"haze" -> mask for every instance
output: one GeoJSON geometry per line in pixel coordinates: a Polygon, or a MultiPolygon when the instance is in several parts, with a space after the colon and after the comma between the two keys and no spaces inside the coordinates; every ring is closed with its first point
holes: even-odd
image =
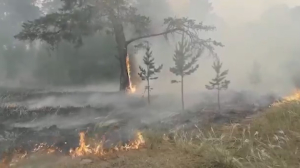
{"type": "MultiPolygon", "coordinates": [[[[300,12],[300,2],[296,0],[217,0],[213,1],[201,0],[190,1],[186,0],[168,0],[167,5],[162,1],[154,0],[150,2],[142,1],[138,7],[141,14],[149,16],[152,20],[151,30],[156,31],[161,31],[162,19],[168,16],[175,16],[179,17],[186,16],[202,21],[206,24],[216,26],[216,31],[202,33],[203,38],[212,38],[223,43],[225,47],[217,49],[218,54],[224,64],[224,69],[229,69],[230,89],[235,90],[250,90],[259,93],[268,93],[272,92],[282,95],[288,94],[296,88],[294,77],[300,71],[298,63],[300,63],[298,42],[300,38],[298,16],[300,12]],[[249,83],[249,74],[252,70],[254,61],[258,63],[261,67],[262,82],[255,87],[249,83]]],[[[46,44],[30,45],[16,40],[12,37],[21,30],[20,22],[34,19],[46,12],[51,13],[57,9],[59,2],[50,2],[39,6],[41,10],[34,13],[31,8],[23,8],[19,10],[18,6],[23,7],[21,3],[9,4],[9,7],[2,4],[2,22],[7,24],[1,28],[1,59],[0,74],[2,86],[34,86],[43,87],[48,86],[52,87],[89,86],[97,87],[101,90],[118,90],[118,76],[119,72],[118,63],[114,56],[115,54],[113,42],[106,37],[99,40],[97,36],[87,38],[84,46],[78,49],[74,49],[68,43],[62,43],[58,51],[48,52],[46,44]],[[26,44],[27,52],[22,52],[25,45],[26,44]]],[[[154,56],[158,63],[164,63],[163,72],[159,75],[159,79],[153,82],[154,93],[168,93],[177,94],[179,86],[170,84],[170,80],[177,78],[169,72],[169,68],[173,65],[172,58],[175,40],[167,41],[161,37],[150,39],[154,56]]],[[[196,73],[186,78],[186,91],[194,93],[206,90],[204,86],[215,75],[211,67],[213,59],[205,54],[199,59],[200,68],[196,73]]],[[[136,57],[140,65],[144,51],[139,51],[136,57]]],[[[138,92],[143,93],[143,83],[138,92]]]]}

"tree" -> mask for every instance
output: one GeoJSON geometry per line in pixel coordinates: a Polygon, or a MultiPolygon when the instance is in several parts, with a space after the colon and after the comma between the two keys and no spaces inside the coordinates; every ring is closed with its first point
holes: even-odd
{"type": "Polygon", "coordinates": [[[195,65],[197,62],[199,57],[201,56],[203,49],[198,49],[198,50],[195,56],[194,54],[194,50],[193,45],[186,40],[185,39],[184,34],[182,34],[182,38],[180,42],[179,41],[176,47],[175,52],[173,59],[175,66],[170,68],[170,72],[171,72],[177,76],[180,76],[181,81],[176,80],[172,80],[171,83],[181,83],[181,96],[182,106],[182,110],[184,110],[184,77],[190,75],[196,71],[199,67],[199,64],[195,65]]]}
{"type": "Polygon", "coordinates": [[[229,80],[225,80],[226,77],[229,71],[230,70],[226,70],[222,72],[221,73],[222,64],[218,58],[217,58],[215,62],[214,62],[212,67],[215,71],[216,73],[216,77],[212,79],[209,83],[211,85],[205,85],[205,87],[209,90],[217,90],[218,95],[217,93],[218,109],[220,113],[221,106],[220,108],[220,92],[221,90],[225,90],[227,89],[230,82],[229,80]]]}
{"type": "Polygon", "coordinates": [[[146,66],[146,68],[139,66],[140,72],[138,74],[143,81],[146,80],[147,82],[147,87],[146,85],[145,90],[147,90],[147,97],[149,105],[150,103],[150,91],[154,89],[150,87],[150,80],[155,80],[159,78],[154,76],[154,75],[158,73],[162,70],[163,66],[162,63],[160,66],[156,67],[155,66],[155,60],[152,55],[152,51],[151,51],[149,46],[147,46],[145,55],[143,59],[143,61],[146,66]]]}
{"type": "Polygon", "coordinates": [[[32,50],[27,50],[26,44],[18,42],[12,37],[19,32],[23,21],[28,20],[34,19],[39,17],[41,13],[38,7],[33,4],[37,1],[35,0],[26,0],[22,1],[16,0],[0,0],[0,46],[0,77],[3,83],[15,81],[21,76],[25,76],[24,70],[32,71],[34,63],[32,63],[34,59],[32,50]]]}
{"type": "Polygon", "coordinates": [[[261,67],[259,63],[255,61],[256,62],[253,62],[252,70],[250,74],[249,75],[249,79],[251,84],[256,85],[260,83],[261,81],[261,76],[260,69],[261,67]]]}
{"type": "Polygon", "coordinates": [[[28,21],[23,24],[23,30],[14,37],[20,40],[30,40],[28,41],[40,40],[45,41],[53,47],[54,49],[60,41],[65,40],[72,43],[77,47],[81,46],[83,43],[83,37],[92,35],[100,31],[104,31],[108,34],[114,36],[117,45],[118,59],[119,59],[121,72],[120,79],[120,90],[124,91],[128,88],[130,83],[126,64],[128,45],[141,39],[164,35],[167,39],[167,35],[176,33],[185,32],[188,36],[190,41],[192,41],[194,46],[202,47],[206,47],[212,54],[214,50],[214,46],[222,46],[222,44],[210,39],[205,40],[198,37],[199,31],[207,31],[214,30],[214,26],[206,26],[201,23],[197,23],[193,20],[185,18],[168,18],[164,20],[165,31],[158,33],[153,33],[149,32],[148,28],[150,24],[150,20],[148,17],[138,14],[137,10],[131,0],[61,0],[63,4],[61,8],[57,12],[48,14],[33,21],[28,21]],[[125,36],[125,30],[127,29],[134,30],[135,37],[129,38],[125,36]]]}

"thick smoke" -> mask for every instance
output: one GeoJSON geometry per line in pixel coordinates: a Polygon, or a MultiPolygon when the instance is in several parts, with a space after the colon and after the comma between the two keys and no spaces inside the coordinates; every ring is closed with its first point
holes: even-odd
{"type": "MultiPolygon", "coordinates": [[[[230,89],[238,90],[251,90],[260,93],[268,93],[273,92],[280,95],[288,94],[298,86],[295,82],[298,77],[299,68],[298,64],[300,60],[298,55],[300,52],[298,45],[300,37],[299,27],[300,25],[297,19],[300,9],[297,5],[300,5],[298,1],[272,1],[268,0],[260,1],[240,1],[236,0],[214,1],[210,3],[204,1],[185,0],[187,1],[169,1],[171,10],[167,15],[163,10],[160,14],[156,9],[156,14],[146,13],[156,20],[158,20],[158,15],[187,16],[202,21],[206,24],[216,26],[216,31],[208,33],[204,32],[202,38],[212,38],[223,43],[225,47],[217,49],[219,56],[224,63],[224,68],[229,69],[229,73],[228,77],[231,81],[230,89]],[[258,62],[261,66],[260,73],[262,79],[260,84],[254,86],[251,84],[249,74],[252,69],[253,62],[258,62]]],[[[151,40],[153,47],[153,54],[157,60],[157,63],[164,63],[164,70],[160,75],[160,79],[153,82],[154,92],[158,93],[165,92],[179,93],[179,86],[170,84],[170,80],[176,78],[169,71],[169,67],[173,66],[172,59],[174,43],[168,43],[162,38],[156,38],[151,40]]],[[[204,54],[199,61],[200,68],[196,73],[186,78],[186,92],[205,91],[204,85],[214,76],[211,66],[213,60],[204,54]]],[[[140,52],[138,57],[141,59],[143,52],[140,52]]],[[[159,23],[155,26],[159,27],[159,23]]]]}
{"type": "MultiPolygon", "coordinates": [[[[181,17],[186,16],[201,21],[205,24],[217,26],[214,32],[203,32],[200,37],[207,38],[212,38],[223,43],[225,47],[217,49],[218,55],[224,63],[224,69],[229,69],[230,88],[234,90],[250,90],[259,93],[268,93],[273,92],[281,95],[286,94],[298,87],[299,57],[298,41],[300,37],[299,29],[300,25],[297,21],[297,17],[300,12],[299,2],[291,0],[286,1],[280,0],[249,1],[227,0],[223,1],[219,0],[211,2],[207,0],[183,0],[177,1],[169,0],[163,1],[159,0],[145,1],[138,3],[139,12],[151,18],[152,22],[150,29],[153,33],[163,31],[162,24],[164,18],[171,16],[181,17]],[[253,62],[257,62],[261,67],[260,71],[261,83],[253,86],[250,81],[253,62]]],[[[114,51],[101,53],[106,56],[97,61],[93,61],[99,56],[98,50],[93,50],[100,45],[104,48],[113,50],[116,44],[104,38],[105,43],[96,41],[98,36],[85,41],[89,44],[78,50],[71,50],[69,46],[63,43],[58,55],[48,56],[45,49],[24,54],[20,52],[13,53],[13,55],[24,55],[16,57],[3,57],[0,75],[4,85],[14,86],[32,86],[36,83],[50,85],[64,84],[68,86],[74,84],[96,84],[102,90],[111,84],[110,91],[118,90],[118,83],[101,85],[99,80],[106,81],[118,80],[119,73],[118,62],[114,57],[114,51]],[[6,72],[5,67],[11,67],[8,69],[18,69],[18,72],[6,72]],[[90,60],[84,63],[90,66],[82,66],[77,63],[85,60],[90,60]],[[17,75],[16,79],[8,80],[7,75],[17,75]],[[82,81],[86,74],[91,74],[86,81],[82,81]],[[53,78],[61,82],[46,81],[53,78]],[[42,77],[43,82],[36,78],[35,75],[42,77]],[[26,59],[28,55],[35,55],[26,59]],[[68,62],[68,67],[63,63],[68,62]],[[112,76],[108,80],[106,76],[112,76]],[[23,61],[18,61],[21,57],[23,61]],[[62,63],[57,65],[57,61],[62,63]],[[95,69],[90,67],[100,67],[95,69]]],[[[149,39],[152,45],[153,55],[156,59],[157,64],[164,64],[163,72],[159,74],[159,79],[151,82],[154,89],[153,94],[166,93],[171,94],[179,94],[179,85],[169,83],[175,77],[168,69],[173,66],[172,57],[177,38],[171,38],[167,42],[162,36],[149,39]]],[[[205,53],[199,61],[200,67],[198,71],[185,79],[187,94],[197,92],[205,91],[205,85],[214,75],[211,65],[213,60],[205,53]]],[[[143,49],[136,54],[137,63],[133,68],[142,64],[143,49]]],[[[31,20],[39,15],[35,13],[33,17],[19,18],[14,22],[19,22],[27,19],[31,20]]],[[[11,37],[20,30],[20,27],[10,33],[11,37]]],[[[144,83],[139,87],[139,92],[143,94],[144,83]]],[[[21,43],[11,39],[11,43],[21,43]]]]}

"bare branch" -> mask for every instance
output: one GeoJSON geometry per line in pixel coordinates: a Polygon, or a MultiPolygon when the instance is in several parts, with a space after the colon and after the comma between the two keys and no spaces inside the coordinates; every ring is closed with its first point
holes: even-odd
{"type": "Polygon", "coordinates": [[[126,46],[127,46],[131,43],[138,40],[146,38],[154,37],[163,35],[176,32],[177,31],[183,30],[179,28],[174,28],[176,29],[169,30],[159,33],[147,35],[141,36],[134,38],[131,39],[126,42],[126,46]]]}

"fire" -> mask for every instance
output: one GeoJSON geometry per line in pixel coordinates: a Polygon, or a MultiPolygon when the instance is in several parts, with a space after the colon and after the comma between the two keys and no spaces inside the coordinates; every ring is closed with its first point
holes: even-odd
{"type": "Polygon", "coordinates": [[[127,70],[129,81],[129,88],[128,86],[127,91],[131,93],[135,93],[136,91],[136,86],[133,85],[131,79],[131,68],[130,64],[129,55],[127,54],[126,60],[126,64],[127,70]]]}
{"type": "MultiPolygon", "coordinates": [[[[136,132],[135,135],[134,139],[123,145],[120,143],[108,149],[105,149],[104,146],[105,138],[99,142],[97,142],[94,140],[87,142],[87,140],[86,136],[84,132],[80,132],[79,135],[79,145],[78,147],[74,149],[70,149],[69,153],[71,157],[92,156],[103,157],[116,152],[134,150],[140,149],[145,143],[145,141],[141,133],[142,132],[136,132]]],[[[15,165],[22,160],[26,159],[31,153],[46,154],[63,153],[61,152],[63,151],[56,147],[47,145],[46,143],[42,143],[38,145],[36,145],[36,146],[33,150],[29,152],[21,149],[16,150],[11,154],[13,155],[5,155],[4,160],[0,160],[0,168],[5,167],[9,167],[15,165]]]]}
{"type": "Polygon", "coordinates": [[[79,135],[80,139],[79,146],[75,150],[71,149],[70,151],[70,155],[73,157],[77,157],[89,155],[104,156],[114,152],[121,151],[125,151],[138,149],[145,144],[145,141],[141,133],[142,132],[137,132],[134,139],[128,143],[124,145],[117,145],[110,149],[105,149],[103,145],[104,144],[104,140],[100,141],[100,142],[87,145],[86,141],[85,134],[84,132],[80,132],[79,135]]]}
{"type": "Polygon", "coordinates": [[[281,105],[285,103],[293,102],[297,101],[298,103],[300,100],[300,91],[298,88],[292,95],[285,97],[280,101],[272,104],[272,106],[276,106],[281,105]]]}

